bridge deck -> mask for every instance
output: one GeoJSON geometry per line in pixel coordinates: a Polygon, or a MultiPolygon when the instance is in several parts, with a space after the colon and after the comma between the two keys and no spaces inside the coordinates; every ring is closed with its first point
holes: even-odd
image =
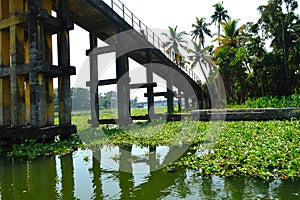
{"type": "MultiPolygon", "coordinates": [[[[113,9],[103,1],[95,0],[70,0],[69,3],[71,16],[75,23],[87,31],[95,33],[100,40],[104,41],[111,37],[116,35],[120,29],[125,31],[128,30],[133,30],[137,33],[134,38],[128,38],[133,45],[149,47],[153,47],[154,48],[151,59],[152,63],[156,63],[168,66],[177,71],[182,75],[183,80],[178,80],[173,83],[175,87],[180,88],[182,84],[177,84],[186,80],[187,80],[191,86],[195,89],[201,90],[195,81],[197,78],[195,74],[191,71],[184,71],[176,66],[159,48],[161,47],[161,41],[139,20],[130,12],[126,12],[126,6],[125,8],[117,4],[111,4],[116,7],[113,9]],[[146,33],[147,39],[136,30],[147,29],[146,33]],[[130,25],[125,19],[127,17],[133,21],[130,25]],[[121,10],[121,14],[116,12],[114,10],[121,10]]],[[[130,52],[129,57],[137,62],[141,64],[146,64],[147,61],[146,56],[146,51],[142,49],[141,50],[130,52]]],[[[166,80],[169,74],[168,67],[154,66],[153,72],[166,80]]]]}

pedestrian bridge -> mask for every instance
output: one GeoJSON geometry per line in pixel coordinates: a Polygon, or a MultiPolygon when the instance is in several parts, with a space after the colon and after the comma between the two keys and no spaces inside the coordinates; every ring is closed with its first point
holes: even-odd
{"type": "Polygon", "coordinates": [[[117,83],[118,109],[118,119],[123,123],[131,122],[130,105],[130,90],[136,88],[147,88],[148,114],[144,119],[154,115],[154,96],[162,96],[167,98],[168,112],[174,112],[173,102],[174,98],[184,99],[188,107],[192,100],[194,108],[198,108],[203,98],[203,93],[197,83],[199,79],[188,67],[179,67],[170,60],[172,53],[166,54],[162,46],[162,42],[157,35],[153,32],[122,3],[118,0],[105,1],[95,0],[0,0],[0,118],[0,137],[17,138],[42,138],[47,137],[51,138],[57,135],[67,136],[77,131],[76,127],[71,124],[71,99],[70,76],[76,74],[76,66],[70,66],[70,47],[69,32],[73,29],[75,24],[90,33],[90,49],[87,50],[87,54],[90,58],[90,79],[86,80],[91,92],[92,117],[90,121],[94,125],[100,122],[98,106],[98,87],[117,83]],[[116,79],[99,80],[98,73],[98,55],[116,52],[116,79]],[[141,83],[131,83],[128,76],[129,66],[129,57],[146,68],[147,80],[141,83]],[[58,124],[54,124],[54,93],[53,78],[58,78],[58,124]],[[154,88],[158,85],[153,80],[154,73],[166,81],[166,92],[156,92],[154,88]],[[52,37],[55,33],[58,37],[57,49],[52,49],[52,37]],[[52,57],[55,50],[58,56],[58,64],[54,66],[52,57]],[[99,39],[106,42],[107,46],[99,48],[98,43],[99,39]],[[172,90],[177,87],[177,94],[172,90]]]}

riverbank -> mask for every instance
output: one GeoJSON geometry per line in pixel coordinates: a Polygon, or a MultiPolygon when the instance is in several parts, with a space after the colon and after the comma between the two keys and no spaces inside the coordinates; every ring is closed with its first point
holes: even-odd
{"type": "Polygon", "coordinates": [[[202,175],[216,175],[228,177],[242,175],[267,179],[273,178],[277,179],[289,179],[295,177],[300,177],[300,120],[271,121],[259,122],[254,121],[250,122],[246,121],[236,122],[199,122],[188,119],[182,122],[168,122],[156,121],[152,122],[136,123],[126,128],[119,128],[115,126],[102,126],[96,129],[92,129],[87,123],[88,116],[77,116],[73,118],[74,124],[77,124],[78,134],[66,140],[49,143],[38,143],[32,140],[24,141],[18,145],[13,145],[11,150],[5,153],[9,157],[31,159],[42,156],[53,155],[63,155],[72,152],[79,148],[98,148],[104,145],[112,145],[127,148],[133,145],[152,148],[156,146],[163,145],[173,146],[187,144],[191,146],[186,153],[169,167],[173,168],[182,167],[190,168],[196,170],[202,175]]]}

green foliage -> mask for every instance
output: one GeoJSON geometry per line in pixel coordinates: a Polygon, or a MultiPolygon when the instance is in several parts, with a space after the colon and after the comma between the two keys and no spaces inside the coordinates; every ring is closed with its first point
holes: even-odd
{"type": "Polygon", "coordinates": [[[177,166],[191,168],[199,171],[200,174],[207,175],[213,174],[228,177],[238,175],[244,175],[258,177],[265,179],[274,178],[287,179],[300,176],[299,168],[300,164],[300,120],[283,121],[251,122],[200,122],[187,119],[181,122],[162,122],[164,121],[142,122],[136,123],[129,126],[121,128],[113,125],[103,125],[96,129],[87,124],[87,120],[90,116],[78,115],[73,118],[73,123],[77,124],[78,132],[80,139],[76,134],[71,139],[49,143],[39,143],[33,140],[23,141],[22,145],[13,145],[13,149],[7,155],[10,157],[21,157],[31,159],[41,156],[50,155],[63,155],[79,148],[98,148],[104,145],[115,145],[124,147],[133,145],[151,147],[161,145],[177,146],[178,145],[189,144],[190,148],[181,159],[172,164],[177,166]],[[85,142],[83,145],[81,141],[85,142]]]}
{"type": "Polygon", "coordinates": [[[29,159],[33,159],[37,157],[55,155],[64,155],[69,153],[79,148],[79,147],[83,147],[80,139],[77,135],[73,135],[71,138],[54,142],[42,142],[34,140],[25,140],[20,144],[14,144],[12,145],[12,149],[7,154],[8,157],[20,158],[20,157],[29,159]]]}
{"type": "Polygon", "coordinates": [[[249,98],[246,100],[244,104],[238,105],[229,105],[226,107],[233,108],[277,108],[296,107],[300,107],[300,95],[296,94],[292,94],[294,95],[278,97],[277,96],[273,97],[266,97],[252,98],[254,99],[249,98]]]}
{"type": "Polygon", "coordinates": [[[72,88],[72,110],[77,111],[85,110],[89,110],[90,108],[90,91],[88,89],[82,88],[72,88]]]}
{"type": "Polygon", "coordinates": [[[300,176],[299,168],[300,164],[300,120],[291,121],[279,121],[257,122],[226,122],[226,125],[224,129],[220,134],[218,140],[213,147],[215,147],[211,153],[204,153],[204,149],[200,146],[197,150],[203,153],[190,154],[186,156],[176,163],[176,165],[189,167],[194,169],[198,169],[200,174],[207,175],[219,175],[229,177],[237,175],[244,175],[263,178],[261,179],[277,178],[286,179],[300,176]]]}

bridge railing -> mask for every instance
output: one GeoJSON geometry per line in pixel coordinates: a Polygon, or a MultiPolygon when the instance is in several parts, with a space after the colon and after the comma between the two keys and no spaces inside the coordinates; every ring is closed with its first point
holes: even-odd
{"type": "MultiPolygon", "coordinates": [[[[112,10],[118,14],[121,17],[139,33],[145,37],[153,46],[161,51],[168,58],[173,62],[172,59],[173,52],[169,52],[167,53],[165,48],[163,46],[163,41],[136,16],[119,0],[104,0],[105,3],[110,6],[112,10]]],[[[190,68],[186,66],[186,65],[182,67],[176,64],[178,67],[180,69],[190,76],[195,82],[199,81],[200,79],[190,68]]]]}

